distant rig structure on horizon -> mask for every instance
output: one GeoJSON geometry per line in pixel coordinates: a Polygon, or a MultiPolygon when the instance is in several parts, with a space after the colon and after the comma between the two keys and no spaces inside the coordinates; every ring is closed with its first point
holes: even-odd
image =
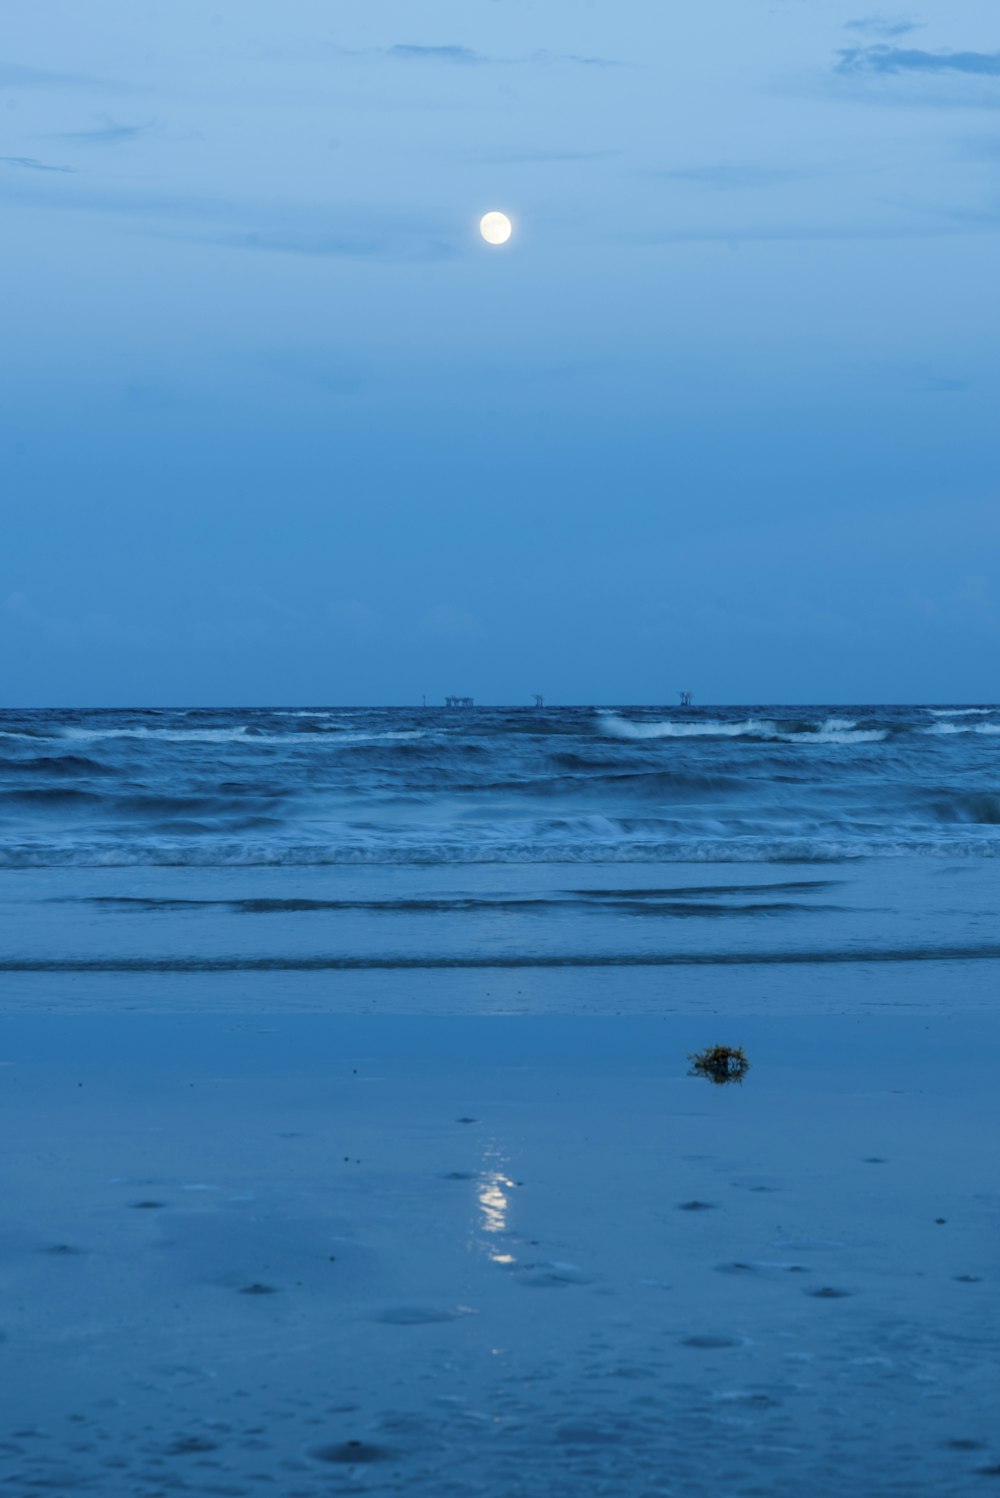
{"type": "Polygon", "coordinates": [[[685,708],[693,706],[693,692],[689,691],[679,691],[680,707],[685,708]]]}
{"type": "MultiPolygon", "coordinates": [[[[450,695],[445,697],[445,706],[450,709],[468,709],[474,707],[474,699],[470,696],[450,695]]],[[[532,693],[535,710],[540,710],[544,708],[544,696],[540,693],[532,693]]],[[[426,695],[423,699],[423,706],[426,707],[426,695]]]]}

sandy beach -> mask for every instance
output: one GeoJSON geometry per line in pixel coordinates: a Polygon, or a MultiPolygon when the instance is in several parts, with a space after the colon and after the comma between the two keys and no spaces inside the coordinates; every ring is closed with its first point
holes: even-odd
{"type": "Polygon", "coordinates": [[[965,966],[938,969],[954,1010],[874,1013],[863,1007],[872,972],[842,973],[843,1014],[727,1015],[692,1015],[585,1016],[352,1013],[346,996],[338,1013],[212,1013],[211,980],[201,986],[202,1013],[9,1014],[0,1029],[5,1138],[4,1359],[13,1374],[5,1399],[2,1453],[7,1492],[125,1495],[386,1492],[490,1495],[969,1493],[985,1491],[1000,1469],[995,1433],[997,1334],[996,1019],[960,1010],[965,966]],[[753,1067],[742,1087],[717,1087],[687,1074],[687,1052],[717,1038],[745,1044],[753,1067]]]}

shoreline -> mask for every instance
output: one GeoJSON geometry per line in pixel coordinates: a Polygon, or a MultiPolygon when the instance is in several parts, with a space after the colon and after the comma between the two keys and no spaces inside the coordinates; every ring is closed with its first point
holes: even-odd
{"type": "Polygon", "coordinates": [[[856,962],[755,964],[750,960],[732,965],[676,965],[663,969],[640,965],[545,968],[449,967],[405,970],[372,967],[351,971],[228,970],[195,974],[166,971],[23,971],[4,974],[1,1015],[64,1014],[290,1015],[475,1016],[588,1016],[729,1015],[740,1017],[779,1015],[975,1014],[990,1018],[996,1013],[996,976],[992,963],[931,960],[894,964],[856,962]]]}

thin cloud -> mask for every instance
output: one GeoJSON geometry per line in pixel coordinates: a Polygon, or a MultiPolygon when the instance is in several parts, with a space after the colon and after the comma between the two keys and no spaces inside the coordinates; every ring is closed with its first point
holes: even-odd
{"type": "Polygon", "coordinates": [[[485,54],[458,44],[430,45],[400,43],[381,50],[381,55],[393,59],[415,62],[442,62],[464,66],[534,64],[556,64],[565,63],[588,67],[613,67],[618,65],[614,60],[597,56],[539,51],[521,56],[508,57],[485,54]]]}
{"type": "Polygon", "coordinates": [[[211,243],[227,248],[324,258],[347,259],[390,259],[404,261],[438,261],[452,258],[457,252],[455,244],[440,236],[411,230],[402,226],[381,229],[335,230],[288,229],[239,231],[195,237],[204,243],[211,243]]]}
{"type": "Polygon", "coordinates": [[[97,118],[102,122],[96,128],[78,131],[62,132],[54,138],[68,140],[87,145],[112,145],[130,142],[149,132],[154,127],[154,122],[150,121],[135,125],[123,124],[106,115],[102,115],[97,118]]]}
{"type": "Polygon", "coordinates": [[[917,23],[901,18],[896,19],[876,16],[853,19],[845,23],[845,28],[869,35],[876,35],[890,38],[901,36],[918,29],[917,23]]]}
{"type": "Polygon", "coordinates": [[[970,233],[993,234],[1000,232],[1000,210],[996,213],[966,214],[948,213],[947,221],[932,225],[904,223],[861,226],[827,224],[757,227],[735,224],[730,227],[679,229],[670,229],[628,237],[634,243],[657,244],[722,243],[736,249],[743,243],[827,241],[883,241],[949,238],[970,233]]]}
{"type": "Polygon", "coordinates": [[[396,44],[384,50],[386,56],[411,61],[442,61],[464,65],[484,64],[492,59],[467,47],[458,45],[434,45],[396,44]]]}
{"type": "Polygon", "coordinates": [[[0,156],[0,162],[12,166],[30,170],[46,172],[67,173],[72,174],[77,170],[71,166],[63,165],[49,164],[30,157],[0,156]]]}
{"type": "Polygon", "coordinates": [[[801,169],[734,163],[717,163],[687,168],[659,170],[655,174],[659,179],[689,183],[726,191],[731,190],[763,188],[784,184],[813,176],[813,172],[801,169]]]}
{"type": "Polygon", "coordinates": [[[3,176],[2,199],[55,210],[107,215],[153,236],[249,251],[326,258],[383,259],[403,262],[440,261],[459,254],[460,240],[441,228],[442,220],[424,211],[385,213],[362,207],[344,209],[335,216],[303,203],[294,208],[266,203],[182,195],[160,194],[113,187],[75,184],[57,192],[22,176],[16,184],[8,175],[3,176]]]}
{"type": "Polygon", "coordinates": [[[498,150],[474,153],[475,159],[506,164],[538,164],[593,161],[621,156],[623,152],[621,148],[575,149],[521,148],[523,149],[498,150]]]}
{"type": "Polygon", "coordinates": [[[932,52],[916,49],[893,48],[887,45],[843,49],[839,53],[840,61],[835,69],[838,73],[852,75],[863,74],[896,75],[905,73],[927,75],[954,73],[982,77],[1000,77],[1000,54],[974,51],[956,52],[932,52]]]}
{"type": "Polygon", "coordinates": [[[522,60],[533,62],[544,63],[548,62],[557,63],[568,63],[584,67],[603,68],[614,68],[622,65],[616,59],[595,55],[585,55],[566,53],[555,53],[539,51],[522,60]]]}
{"type": "Polygon", "coordinates": [[[117,92],[131,92],[128,87],[120,83],[83,74],[68,73],[4,62],[0,62],[0,86],[16,89],[40,88],[65,89],[83,88],[117,92]]]}

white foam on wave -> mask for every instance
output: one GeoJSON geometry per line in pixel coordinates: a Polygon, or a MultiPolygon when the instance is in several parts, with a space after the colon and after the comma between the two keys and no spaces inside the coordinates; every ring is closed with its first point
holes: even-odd
{"type": "Polygon", "coordinates": [[[936,836],[856,838],[845,836],[728,839],[684,838],[668,841],[598,840],[570,844],[523,842],[464,844],[429,841],[417,848],[410,844],[342,845],[243,843],[202,844],[110,842],[85,846],[0,845],[0,868],[285,868],[391,866],[420,867],[479,865],[709,864],[831,863],[873,858],[936,857],[982,859],[1000,858],[1000,837],[994,829],[978,828],[975,837],[951,827],[936,836]]]}
{"type": "Polygon", "coordinates": [[[922,730],[925,734],[938,736],[945,735],[976,733],[986,735],[995,735],[1000,734],[1000,724],[994,723],[968,723],[938,722],[922,730]]]}
{"type": "Polygon", "coordinates": [[[601,731],[609,736],[625,740],[647,740],[700,737],[750,738],[792,744],[841,744],[882,742],[888,735],[886,729],[859,729],[853,719],[827,718],[817,729],[788,730],[773,721],[750,719],[734,722],[710,719],[699,721],[665,721],[636,723],[612,713],[601,713],[598,719],[601,731]]]}
{"type": "Polygon", "coordinates": [[[879,729],[836,728],[829,725],[840,720],[831,720],[818,730],[784,734],[780,735],[781,741],[791,743],[839,744],[875,743],[884,741],[887,737],[887,730],[879,729]]]}
{"type": "Polygon", "coordinates": [[[777,725],[772,722],[751,719],[732,723],[719,720],[687,721],[632,722],[607,711],[598,716],[601,731],[609,736],[626,740],[644,740],[685,737],[738,737],[742,736],[775,737],[780,733],[777,725]]]}
{"type": "Polygon", "coordinates": [[[967,708],[941,709],[927,709],[933,717],[943,717],[952,718],[968,716],[987,716],[1000,712],[1000,708],[994,707],[971,707],[967,708]]]}

